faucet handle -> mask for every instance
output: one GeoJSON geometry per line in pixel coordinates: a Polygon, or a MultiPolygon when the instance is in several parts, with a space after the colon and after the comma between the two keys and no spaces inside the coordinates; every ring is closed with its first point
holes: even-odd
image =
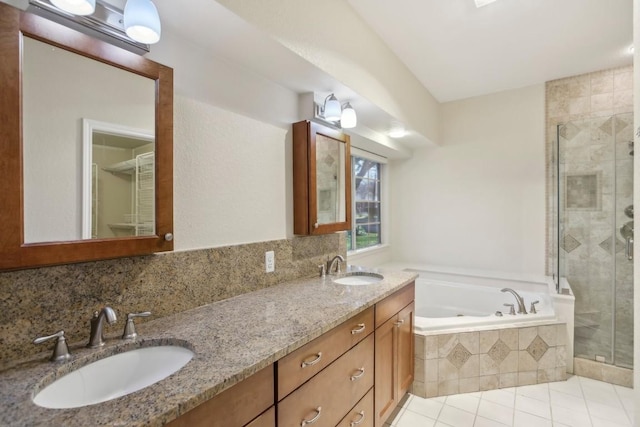
{"type": "Polygon", "coordinates": [[[323,264],[321,264],[318,266],[319,270],[319,277],[323,278],[326,277],[326,266],[323,264]]]}
{"type": "Polygon", "coordinates": [[[509,313],[510,315],[514,315],[516,314],[514,306],[514,304],[508,303],[507,303],[502,304],[507,307],[510,307],[510,311],[509,313]]]}
{"type": "Polygon", "coordinates": [[[137,333],[135,329],[134,318],[139,317],[147,317],[151,315],[151,312],[147,311],[146,312],[134,313],[128,313],[124,331],[123,334],[122,339],[133,339],[137,337],[137,333]]]}
{"type": "Polygon", "coordinates": [[[56,342],[53,353],[50,360],[54,362],[58,362],[67,360],[71,358],[64,334],[65,331],[61,330],[56,333],[52,335],[35,338],[33,342],[35,344],[40,344],[56,338],[56,342]]]}
{"type": "Polygon", "coordinates": [[[536,309],[535,304],[537,304],[541,301],[537,300],[532,302],[531,303],[529,312],[532,314],[536,314],[537,313],[536,309]]]}

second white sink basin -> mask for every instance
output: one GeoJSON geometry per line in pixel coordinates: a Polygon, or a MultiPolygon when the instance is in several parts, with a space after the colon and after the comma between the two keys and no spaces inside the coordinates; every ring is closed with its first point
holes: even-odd
{"type": "Polygon", "coordinates": [[[108,357],[94,362],[76,370],[58,379],[40,391],[33,399],[34,403],[42,407],[59,409],[81,407],[111,400],[137,391],[155,383],[167,377],[182,368],[193,358],[194,354],[191,350],[178,346],[157,346],[136,349],[108,357]]]}
{"type": "Polygon", "coordinates": [[[349,285],[353,286],[362,285],[369,285],[377,283],[383,280],[384,277],[382,275],[375,273],[368,273],[348,273],[344,276],[333,280],[334,283],[342,285],[349,285]]]}

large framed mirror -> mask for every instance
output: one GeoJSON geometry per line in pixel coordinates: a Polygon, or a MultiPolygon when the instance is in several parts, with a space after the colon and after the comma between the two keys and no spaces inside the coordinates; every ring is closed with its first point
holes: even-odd
{"type": "Polygon", "coordinates": [[[173,73],[172,69],[43,18],[0,3],[0,94],[0,112],[3,124],[0,128],[0,219],[3,231],[0,235],[0,269],[5,270],[139,255],[173,250],[173,73]]]}

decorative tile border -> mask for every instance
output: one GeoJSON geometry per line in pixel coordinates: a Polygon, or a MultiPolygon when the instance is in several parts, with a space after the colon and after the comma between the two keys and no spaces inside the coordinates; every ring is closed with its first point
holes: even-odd
{"type": "Polygon", "coordinates": [[[566,380],[566,323],[555,322],[542,326],[500,329],[473,332],[433,334],[425,335],[415,334],[415,377],[412,393],[425,398],[469,392],[473,392],[556,381],[566,380]]]}

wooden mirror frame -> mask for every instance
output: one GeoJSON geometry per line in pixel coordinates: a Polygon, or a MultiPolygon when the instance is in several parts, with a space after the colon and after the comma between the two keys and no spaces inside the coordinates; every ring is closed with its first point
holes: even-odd
{"type": "Polygon", "coordinates": [[[166,240],[165,235],[173,232],[173,70],[167,67],[64,26],[0,2],[0,105],[0,270],[8,270],[140,255],[173,250],[173,239],[166,240]],[[147,236],[35,243],[24,243],[22,125],[22,56],[23,40],[25,36],[154,80],[156,91],[155,117],[156,169],[156,235],[147,236]]]}

